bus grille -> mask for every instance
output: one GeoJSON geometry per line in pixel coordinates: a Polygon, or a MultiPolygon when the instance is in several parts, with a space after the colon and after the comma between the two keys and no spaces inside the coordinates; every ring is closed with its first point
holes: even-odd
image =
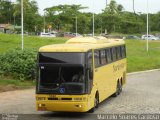
{"type": "Polygon", "coordinates": [[[61,98],[61,100],[72,100],[72,98],[61,98]]]}
{"type": "Polygon", "coordinates": [[[58,100],[58,98],[48,98],[48,100],[58,100]]]}
{"type": "Polygon", "coordinates": [[[48,100],[66,100],[67,101],[68,100],[72,100],[72,98],[48,98],[48,100]]]}

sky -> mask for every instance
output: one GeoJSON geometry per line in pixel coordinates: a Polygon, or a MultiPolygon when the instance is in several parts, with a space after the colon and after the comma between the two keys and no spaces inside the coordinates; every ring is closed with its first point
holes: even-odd
{"type": "MultiPolygon", "coordinates": [[[[55,6],[61,4],[82,4],[82,6],[86,6],[89,7],[89,8],[82,11],[83,12],[92,12],[99,13],[105,8],[106,4],[106,0],[36,0],[38,3],[39,9],[39,13],[42,14],[43,14],[43,11],[45,8],[55,6]]],[[[147,13],[147,0],[135,0],[135,9],[136,13],[147,13]]],[[[155,13],[159,11],[160,11],[160,0],[148,0],[148,9],[149,13],[155,13]]],[[[123,6],[125,10],[125,11],[129,11],[133,12],[133,0],[115,0],[117,3],[123,5],[123,6]]],[[[111,0],[107,0],[108,5],[109,4],[111,0]]],[[[13,2],[17,0],[12,0],[13,2]]]]}

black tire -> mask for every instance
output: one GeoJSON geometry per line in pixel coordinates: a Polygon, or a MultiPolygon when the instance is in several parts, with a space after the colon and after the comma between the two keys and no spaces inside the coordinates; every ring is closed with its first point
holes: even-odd
{"type": "Polygon", "coordinates": [[[99,103],[99,95],[96,93],[94,101],[94,107],[90,110],[88,111],[91,113],[93,113],[94,112],[97,107],[98,109],[99,103]]]}
{"type": "Polygon", "coordinates": [[[96,94],[95,101],[95,108],[98,108],[99,106],[99,96],[100,95],[96,94]]]}
{"type": "Polygon", "coordinates": [[[117,83],[116,92],[111,96],[116,97],[121,93],[122,87],[121,83],[118,81],[117,83]]]}
{"type": "Polygon", "coordinates": [[[120,94],[122,91],[122,80],[120,83],[120,94]]]}

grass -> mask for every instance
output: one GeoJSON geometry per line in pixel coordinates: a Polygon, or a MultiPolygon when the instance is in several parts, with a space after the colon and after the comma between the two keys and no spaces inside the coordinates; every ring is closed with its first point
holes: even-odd
{"type": "Polygon", "coordinates": [[[5,85],[3,86],[8,85],[12,85],[24,87],[24,86],[26,87],[29,86],[27,87],[31,86],[34,86],[35,85],[35,81],[23,81],[11,79],[7,79],[3,78],[5,79],[0,79],[0,85],[5,85]]]}
{"type": "MultiPolygon", "coordinates": [[[[127,71],[130,72],[140,71],[154,69],[160,68],[160,41],[149,41],[149,52],[146,52],[146,41],[142,40],[126,40],[127,52],[127,63],[128,61],[127,67],[128,65],[127,71]]],[[[64,38],[43,38],[36,36],[25,36],[24,39],[24,48],[32,48],[37,50],[42,46],[50,44],[56,44],[63,43],[68,39],[64,38]]],[[[21,46],[21,37],[20,35],[16,35],[0,34],[0,54],[2,54],[11,49],[16,48],[21,46]]],[[[33,84],[29,82],[22,82],[17,80],[7,79],[0,79],[0,85],[6,85],[11,84],[17,86],[32,86],[33,84]]]]}
{"type": "Polygon", "coordinates": [[[149,52],[146,51],[146,41],[142,40],[128,40],[126,41],[127,49],[127,59],[128,65],[127,63],[128,68],[128,72],[142,71],[145,70],[156,69],[160,68],[160,41],[149,41],[149,52]]]}
{"type": "MultiPolygon", "coordinates": [[[[37,50],[42,46],[50,44],[58,44],[63,43],[68,39],[60,37],[58,38],[47,38],[36,36],[24,36],[24,48],[32,48],[37,50]]],[[[20,48],[21,46],[21,36],[19,35],[4,34],[0,34],[0,54],[6,52],[8,50],[10,50],[14,48],[20,48]]]]}
{"type": "MultiPolygon", "coordinates": [[[[147,54],[146,49],[146,41],[142,40],[126,40],[127,51],[128,65],[128,72],[132,72],[146,70],[155,69],[160,68],[160,41],[149,41],[149,51],[147,54]]],[[[37,50],[42,46],[52,44],[59,44],[63,43],[68,39],[66,38],[44,38],[36,36],[25,36],[24,39],[24,48],[32,48],[37,50]]],[[[19,35],[1,34],[0,35],[0,54],[4,53],[9,50],[15,48],[20,47],[21,45],[21,36],[19,35]]]]}
{"type": "Polygon", "coordinates": [[[0,92],[12,91],[15,90],[20,89],[24,89],[33,88],[33,85],[34,87],[36,82],[34,81],[23,81],[12,79],[4,78],[0,78],[0,92]]]}

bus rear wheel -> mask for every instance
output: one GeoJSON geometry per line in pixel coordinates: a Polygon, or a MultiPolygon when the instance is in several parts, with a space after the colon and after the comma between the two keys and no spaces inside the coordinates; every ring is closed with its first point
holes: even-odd
{"type": "Polygon", "coordinates": [[[119,90],[120,89],[119,91],[121,94],[122,90],[122,81],[120,81],[120,86],[119,90]]]}

